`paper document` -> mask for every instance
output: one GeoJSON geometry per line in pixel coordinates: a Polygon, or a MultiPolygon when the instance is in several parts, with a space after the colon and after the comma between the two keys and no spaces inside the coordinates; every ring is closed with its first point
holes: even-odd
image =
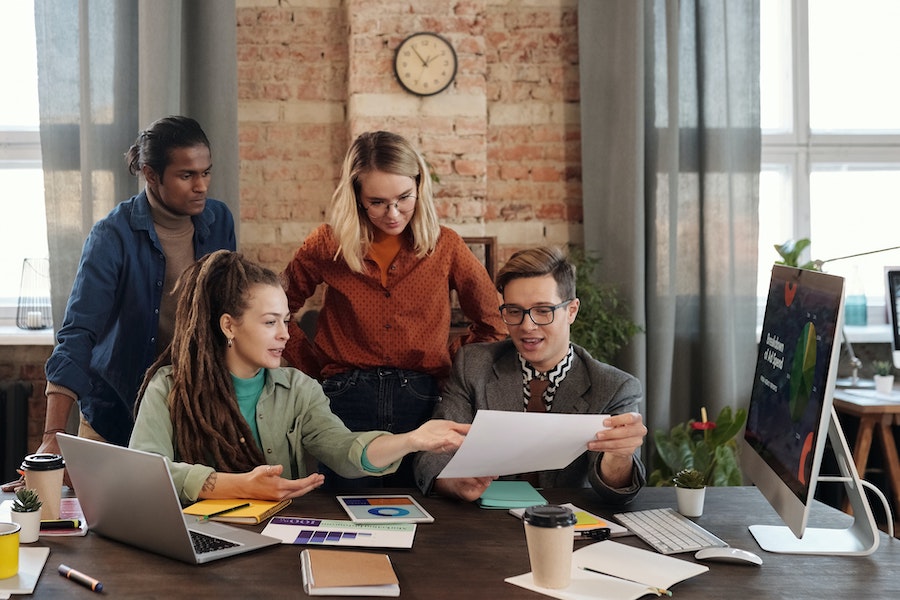
{"type": "Polygon", "coordinates": [[[658,590],[665,590],[682,581],[708,571],[706,566],[611,541],[602,541],[587,546],[574,552],[572,563],[572,582],[567,588],[555,590],[539,587],[534,584],[532,573],[506,578],[506,582],[562,600],[588,600],[593,599],[616,600],[635,600],[645,595],[658,596],[658,590]]]}
{"type": "Polygon", "coordinates": [[[285,544],[359,547],[412,548],[417,524],[394,523],[388,524],[360,524],[350,521],[332,520],[298,517],[277,517],[272,517],[263,530],[261,534],[279,539],[285,544]]]}
{"type": "Polygon", "coordinates": [[[564,468],[585,451],[587,443],[593,439],[598,431],[606,429],[601,423],[610,415],[600,414],[564,414],[479,410],[463,443],[437,478],[499,476],[564,468]]]}

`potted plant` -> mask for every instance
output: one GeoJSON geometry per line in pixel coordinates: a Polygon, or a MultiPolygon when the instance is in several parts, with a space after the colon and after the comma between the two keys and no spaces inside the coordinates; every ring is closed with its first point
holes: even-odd
{"type": "Polygon", "coordinates": [[[696,469],[691,468],[679,470],[671,480],[676,489],[676,497],[678,512],[688,517],[698,517],[702,515],[705,497],[706,479],[705,474],[696,469]]]}
{"type": "Polygon", "coordinates": [[[777,253],[781,256],[782,260],[775,263],[804,269],[821,271],[821,261],[808,261],[802,264],[799,262],[801,253],[812,243],[808,238],[802,238],[798,240],[789,240],[782,244],[773,246],[777,253]]]}
{"type": "Polygon", "coordinates": [[[657,429],[654,434],[654,470],[650,473],[649,484],[657,486],[674,486],[673,476],[685,469],[695,469],[703,474],[704,484],[710,486],[735,486],[743,484],[743,477],[740,469],[736,437],[746,422],[748,412],[743,407],[735,410],[726,406],[720,412],[715,421],[708,421],[705,407],[701,411],[701,420],[677,424],[669,430],[657,429]]]}
{"type": "Polygon", "coordinates": [[[894,370],[892,362],[883,360],[874,360],[872,364],[874,375],[875,388],[877,393],[889,395],[892,393],[894,381],[894,370]]]}
{"type": "Polygon", "coordinates": [[[581,248],[570,246],[569,259],[576,269],[576,290],[580,303],[578,315],[571,327],[571,340],[586,349],[593,357],[599,361],[611,364],[619,350],[625,346],[633,336],[644,330],[630,318],[626,304],[621,298],[619,291],[614,286],[598,284],[594,276],[595,272],[600,263],[600,259],[589,255],[581,248]]]}
{"type": "Polygon", "coordinates": [[[36,491],[32,489],[22,487],[16,491],[11,510],[11,517],[13,522],[17,523],[21,526],[20,535],[20,542],[25,543],[36,542],[39,537],[42,503],[36,491]]]}

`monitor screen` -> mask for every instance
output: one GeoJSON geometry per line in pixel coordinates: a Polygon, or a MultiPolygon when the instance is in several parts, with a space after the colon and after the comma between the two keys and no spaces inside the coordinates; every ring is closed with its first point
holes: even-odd
{"type": "Polygon", "coordinates": [[[808,517],[808,507],[813,499],[831,412],[832,398],[840,347],[844,282],[842,278],[820,272],[775,265],[772,273],[761,335],[741,458],[744,470],[779,513],[785,523],[797,537],[802,536],[808,517]]]}
{"type": "Polygon", "coordinates": [[[887,319],[891,330],[891,345],[893,353],[893,361],[895,368],[900,368],[900,304],[897,303],[900,298],[900,267],[886,267],[885,271],[887,319]]]}

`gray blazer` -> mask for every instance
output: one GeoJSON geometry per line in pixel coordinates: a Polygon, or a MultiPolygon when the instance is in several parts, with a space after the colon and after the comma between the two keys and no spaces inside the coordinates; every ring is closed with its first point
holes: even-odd
{"type": "MultiPolygon", "coordinates": [[[[447,419],[463,423],[471,423],[477,409],[520,411],[524,409],[521,369],[515,347],[510,339],[501,342],[468,344],[461,348],[454,360],[451,376],[433,413],[433,418],[447,419]]],[[[594,359],[585,349],[573,344],[574,356],[573,366],[556,391],[551,411],[557,413],[619,414],[638,411],[642,396],[641,383],[631,375],[594,359]]],[[[564,469],[540,472],[539,481],[540,487],[593,487],[605,503],[622,504],[631,500],[646,482],[645,467],[635,454],[632,484],[626,488],[614,490],[601,481],[598,470],[601,453],[585,452],[564,469]]],[[[420,451],[414,458],[415,477],[418,486],[425,495],[431,492],[435,478],[449,461],[452,455],[420,451]]]]}

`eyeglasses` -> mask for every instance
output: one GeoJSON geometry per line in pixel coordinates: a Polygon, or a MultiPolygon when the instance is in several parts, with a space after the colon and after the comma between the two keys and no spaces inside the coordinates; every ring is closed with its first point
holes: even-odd
{"type": "Polygon", "coordinates": [[[571,303],[574,299],[568,299],[556,305],[548,306],[537,306],[527,309],[514,305],[503,304],[499,308],[504,324],[516,326],[522,324],[527,314],[535,325],[549,325],[554,321],[555,311],[571,303]]]}
{"type": "Polygon", "coordinates": [[[408,196],[404,196],[391,203],[385,202],[381,200],[375,200],[370,202],[368,206],[363,206],[370,216],[376,217],[380,217],[388,215],[392,207],[402,214],[406,214],[414,210],[415,206],[416,196],[412,195],[408,196]]]}

